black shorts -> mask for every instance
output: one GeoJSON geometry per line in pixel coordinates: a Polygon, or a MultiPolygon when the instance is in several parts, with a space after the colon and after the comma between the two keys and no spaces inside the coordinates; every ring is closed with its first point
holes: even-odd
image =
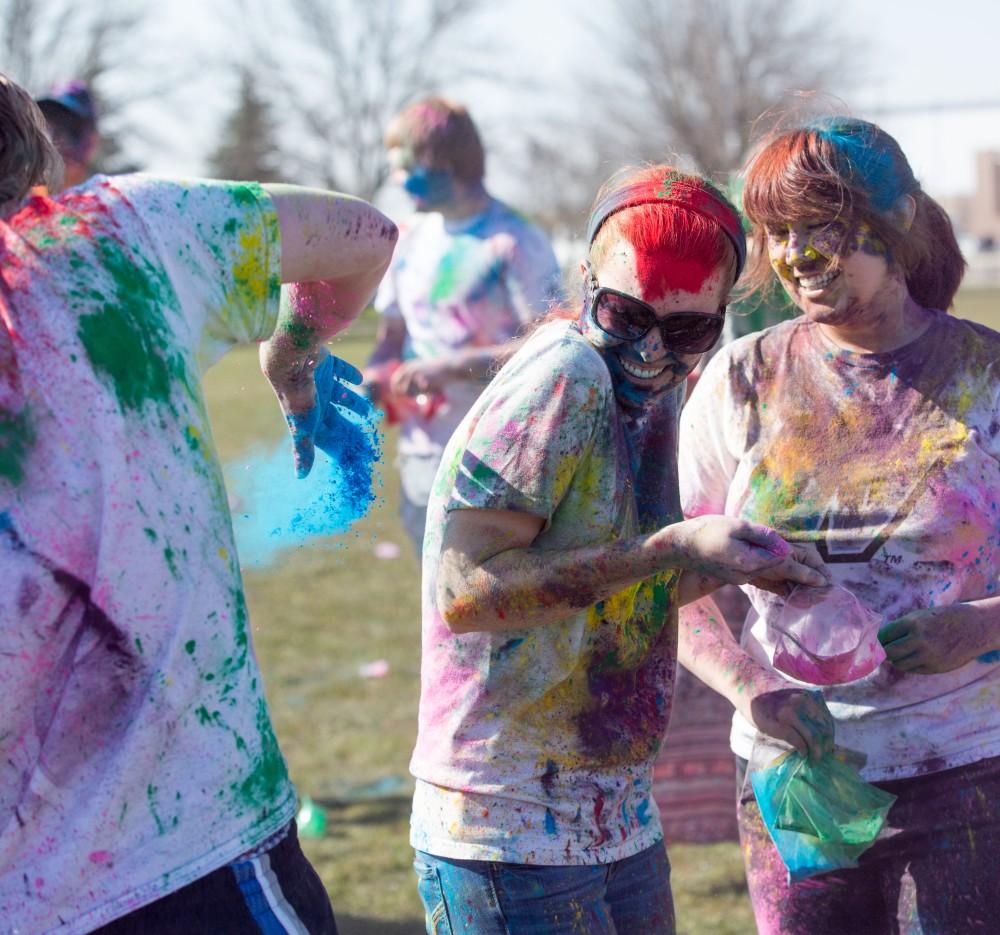
{"type": "Polygon", "coordinates": [[[280,842],[259,856],[241,859],[217,870],[172,893],[97,930],[98,935],[257,935],[336,935],[337,931],[332,908],[322,882],[300,848],[293,821],[288,833],[280,842]]]}

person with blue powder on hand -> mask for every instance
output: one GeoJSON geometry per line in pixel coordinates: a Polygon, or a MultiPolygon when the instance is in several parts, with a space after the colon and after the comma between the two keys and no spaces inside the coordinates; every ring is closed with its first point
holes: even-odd
{"type": "Polygon", "coordinates": [[[675,931],[668,862],[656,805],[651,796],[652,766],[669,720],[676,660],[678,606],[725,582],[826,584],[821,561],[807,548],[793,550],[772,529],[720,516],[682,522],[676,471],[676,432],[685,378],[722,331],[727,297],[742,267],[746,247],[738,213],[709,182],[663,165],[616,176],[600,194],[590,220],[581,306],[556,312],[530,335],[485,390],[448,444],[431,496],[425,545],[420,713],[411,770],[417,779],[411,823],[417,878],[430,932],[478,935],[483,932],[663,935],[675,931]]]}
{"type": "Polygon", "coordinates": [[[402,225],[399,247],[375,302],[382,319],[377,341],[365,375],[390,418],[402,421],[398,454],[401,488],[401,519],[419,555],[423,540],[427,502],[444,447],[499,362],[512,352],[511,340],[545,312],[560,291],[560,270],[544,232],[490,194],[484,185],[485,153],[477,128],[464,106],[435,96],[409,105],[389,124],[385,137],[394,178],[401,184],[416,208],[416,215],[402,225]]]}
{"type": "Polygon", "coordinates": [[[126,176],[96,179],[52,198],[27,195],[56,174],[58,159],[37,106],[22,88],[0,76],[0,582],[0,682],[4,702],[0,738],[0,920],[5,931],[180,934],[337,931],[325,888],[299,848],[294,825],[296,798],[271,723],[255,656],[226,497],[201,386],[203,370],[234,345],[262,341],[262,361],[292,428],[301,473],[336,430],[336,405],[359,406],[340,379],[360,381],[360,375],[329,357],[323,343],[352,320],[369,300],[389,263],[397,232],[392,223],[367,203],[347,196],[290,186],[126,176]],[[281,282],[301,284],[279,309],[281,282]]]}
{"type": "Polygon", "coordinates": [[[681,614],[681,661],[734,704],[731,746],[744,772],[757,746],[773,736],[815,756],[835,742],[863,763],[860,776],[896,796],[884,830],[856,866],[791,884],[749,785],[742,782],[738,814],[749,888],[760,933],[815,935],[850,933],[957,933],[994,931],[1000,923],[1000,454],[1000,333],[948,314],[965,268],[948,216],[922,189],[897,141],[877,125],[853,117],[831,116],[770,133],[745,168],[744,204],[758,249],[752,285],[777,280],[800,311],[799,317],[728,344],[708,365],[683,413],[680,449],[681,490],[685,515],[717,514],[770,524],[789,540],[814,544],[827,564],[837,602],[782,601],[747,586],[751,606],[737,643],[708,599],[681,614]],[[864,641],[840,655],[806,653],[805,629],[789,642],[786,620],[805,619],[815,648],[845,638],[854,620],[871,620],[864,641]]]}

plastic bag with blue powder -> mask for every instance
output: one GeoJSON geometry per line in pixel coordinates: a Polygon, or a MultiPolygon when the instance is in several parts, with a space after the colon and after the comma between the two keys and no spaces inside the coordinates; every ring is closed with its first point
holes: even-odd
{"type": "Polygon", "coordinates": [[[790,881],[794,882],[832,870],[856,867],[860,856],[873,844],[884,825],[895,796],[863,780],[856,768],[829,754],[814,764],[796,751],[786,751],[760,770],[751,768],[750,779],[765,825],[788,871],[790,881]]]}

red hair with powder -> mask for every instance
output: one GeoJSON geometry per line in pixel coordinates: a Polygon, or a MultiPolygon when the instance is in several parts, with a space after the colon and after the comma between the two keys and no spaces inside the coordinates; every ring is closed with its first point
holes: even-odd
{"type": "Polygon", "coordinates": [[[736,256],[732,244],[718,222],[700,212],[686,208],[682,203],[657,197],[667,184],[681,183],[686,187],[711,193],[714,198],[722,197],[710,182],[698,176],[683,173],[663,164],[622,170],[605,183],[594,202],[596,206],[609,194],[625,187],[647,187],[651,202],[621,209],[610,215],[597,232],[590,247],[589,260],[598,267],[616,241],[625,240],[634,248],[637,274],[644,286],[643,299],[655,301],[669,291],[680,290],[697,293],[719,267],[725,265],[735,274],[736,256]]]}

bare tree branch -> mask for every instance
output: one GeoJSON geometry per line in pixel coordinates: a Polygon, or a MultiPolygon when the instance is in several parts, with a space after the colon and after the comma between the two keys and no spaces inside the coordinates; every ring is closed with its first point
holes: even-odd
{"type": "Polygon", "coordinates": [[[371,198],[388,174],[381,140],[388,121],[407,103],[440,88],[445,81],[470,74],[483,49],[463,39],[460,48],[454,41],[458,30],[489,4],[484,0],[289,0],[278,28],[273,7],[267,0],[233,0],[233,9],[242,24],[255,69],[266,78],[259,86],[270,94],[274,112],[289,136],[305,141],[289,161],[303,167],[307,179],[371,198]]]}
{"type": "Polygon", "coordinates": [[[745,153],[756,116],[782,103],[792,89],[826,90],[835,82],[846,87],[863,53],[857,41],[839,33],[825,15],[807,16],[782,0],[713,0],[614,0],[614,22],[610,28],[604,23],[602,39],[610,60],[622,64],[622,76],[611,91],[590,85],[603,113],[613,114],[628,130],[637,158],[655,158],[658,152],[678,151],[689,156],[698,169],[715,174],[726,174],[737,167],[745,153]]]}
{"type": "Polygon", "coordinates": [[[0,0],[0,48],[3,52],[3,70],[36,95],[54,83],[72,78],[86,80],[98,104],[103,144],[97,160],[99,169],[112,171],[123,168],[119,135],[132,137],[141,135],[128,118],[132,104],[159,98],[177,83],[181,67],[150,61],[149,46],[139,35],[153,6],[148,0],[33,0],[0,0]]]}
{"type": "Polygon", "coordinates": [[[740,166],[759,115],[789,102],[789,89],[848,88],[867,50],[854,39],[835,31],[828,18],[807,16],[782,0],[612,0],[611,18],[581,9],[581,23],[595,41],[595,54],[586,56],[572,86],[581,93],[561,96],[558,119],[549,119],[529,129],[519,156],[523,189],[535,216],[552,231],[571,238],[582,235],[590,202],[600,184],[617,168],[658,160],[723,177],[740,166]]]}

